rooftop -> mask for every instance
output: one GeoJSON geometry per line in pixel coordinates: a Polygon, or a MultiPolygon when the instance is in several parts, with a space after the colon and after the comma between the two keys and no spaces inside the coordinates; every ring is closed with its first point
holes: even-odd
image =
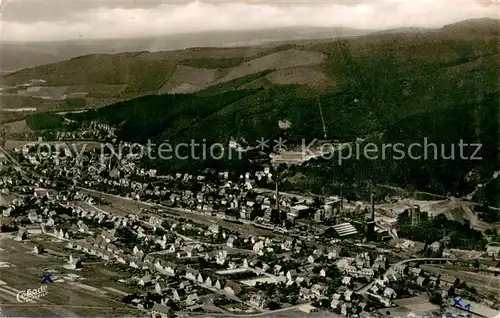
{"type": "Polygon", "coordinates": [[[348,223],[340,223],[342,224],[333,225],[332,228],[337,232],[339,236],[345,236],[352,235],[358,233],[357,231],[352,224],[348,223]]]}

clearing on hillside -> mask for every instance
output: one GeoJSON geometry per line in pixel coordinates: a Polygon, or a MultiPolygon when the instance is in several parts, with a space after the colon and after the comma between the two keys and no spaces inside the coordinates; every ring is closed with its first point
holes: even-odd
{"type": "Polygon", "coordinates": [[[330,87],[335,85],[323,72],[315,70],[310,68],[300,67],[293,68],[281,69],[269,74],[266,78],[272,83],[280,85],[294,84],[307,85],[311,87],[330,87]]]}
{"type": "Polygon", "coordinates": [[[223,76],[222,72],[217,70],[191,67],[178,65],[169,80],[163,85],[159,91],[159,94],[172,93],[193,93],[208,87],[218,79],[223,76]]]}
{"type": "Polygon", "coordinates": [[[249,61],[231,69],[227,75],[222,78],[219,82],[226,82],[238,78],[267,70],[277,69],[276,70],[294,67],[314,65],[322,63],[326,59],[326,55],[321,53],[310,51],[304,51],[291,49],[285,51],[274,53],[255,59],[249,61]]]}

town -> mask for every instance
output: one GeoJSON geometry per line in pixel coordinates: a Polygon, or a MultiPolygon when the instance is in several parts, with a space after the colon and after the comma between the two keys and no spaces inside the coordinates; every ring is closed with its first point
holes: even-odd
{"type": "MultiPolygon", "coordinates": [[[[399,237],[396,224],[402,219],[414,230],[429,217],[425,201],[408,201],[401,198],[378,198],[375,191],[364,201],[352,202],[341,195],[326,197],[281,192],[275,165],[264,163],[258,170],[239,175],[207,169],[196,174],[159,175],[156,170],[143,168],[137,158],[130,156],[101,158],[100,149],[90,147],[78,156],[67,152],[63,160],[55,161],[60,154],[49,151],[42,155],[32,147],[18,147],[10,151],[0,148],[0,189],[1,235],[0,297],[7,303],[39,277],[41,271],[50,274],[54,282],[49,285],[45,296],[19,307],[2,305],[3,311],[17,315],[40,314],[41,309],[53,315],[184,317],[209,316],[245,317],[298,312],[304,315],[326,312],[347,317],[396,316],[412,312],[427,314],[438,312],[453,316],[496,317],[500,308],[500,244],[492,240],[480,248],[468,241],[455,248],[446,236],[430,244],[399,237]],[[394,215],[394,206],[402,207],[398,215],[394,215]],[[17,269],[29,263],[22,273],[17,269]],[[76,299],[79,306],[68,306],[76,299]]],[[[102,124],[92,123],[94,133],[101,131],[102,139],[113,140],[113,129],[102,124]]]]}

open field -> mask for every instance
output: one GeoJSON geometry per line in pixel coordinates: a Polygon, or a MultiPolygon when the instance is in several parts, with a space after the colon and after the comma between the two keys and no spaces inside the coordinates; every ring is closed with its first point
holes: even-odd
{"type": "Polygon", "coordinates": [[[159,91],[160,94],[171,93],[192,93],[203,89],[209,86],[222,76],[222,72],[221,71],[203,68],[197,68],[179,65],[176,68],[170,78],[159,91]]]}
{"type": "MultiPolygon", "coordinates": [[[[123,295],[105,288],[113,288],[127,294],[132,291],[113,280],[112,276],[120,275],[99,262],[85,267],[80,271],[68,270],[63,267],[70,254],[62,246],[65,242],[58,242],[49,236],[41,235],[19,243],[7,237],[1,237],[1,244],[4,251],[0,252],[1,261],[7,262],[10,267],[0,267],[0,276],[2,280],[0,287],[0,297],[4,314],[11,316],[39,316],[43,315],[71,317],[82,316],[125,316],[138,315],[139,311],[121,302],[123,295]],[[53,277],[54,283],[47,283],[48,295],[32,303],[19,303],[16,298],[17,293],[24,290],[38,288],[41,284],[41,272],[54,272],[53,277]],[[41,255],[31,254],[35,242],[43,245],[47,252],[41,255]]],[[[73,253],[74,258],[84,256],[73,253]]]]}
{"type": "Polygon", "coordinates": [[[312,87],[330,87],[334,86],[330,79],[322,72],[313,69],[302,67],[293,68],[281,69],[274,72],[270,74],[266,77],[270,82],[279,85],[287,85],[291,84],[308,85],[312,87]]]}
{"type": "Polygon", "coordinates": [[[296,50],[287,50],[281,52],[273,53],[244,63],[236,67],[232,68],[226,76],[222,78],[219,82],[227,82],[241,77],[271,69],[283,69],[293,67],[314,65],[319,64],[326,59],[326,55],[317,52],[296,50]]]}

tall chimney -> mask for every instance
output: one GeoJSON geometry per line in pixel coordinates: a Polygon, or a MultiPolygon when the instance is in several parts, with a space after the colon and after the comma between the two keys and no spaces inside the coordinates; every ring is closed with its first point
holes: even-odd
{"type": "Polygon", "coordinates": [[[342,216],[343,208],[343,192],[342,185],[341,183],[340,194],[340,213],[342,216]]]}
{"type": "Polygon", "coordinates": [[[276,181],[276,190],[275,188],[276,196],[276,209],[278,213],[279,216],[280,214],[279,215],[280,211],[279,192],[278,185],[278,181],[276,181]]]}
{"type": "Polygon", "coordinates": [[[375,193],[373,191],[371,194],[371,208],[369,220],[367,220],[366,225],[366,238],[365,236],[366,241],[373,241],[375,238],[375,200],[374,202],[375,197],[375,193]]]}
{"type": "Polygon", "coordinates": [[[375,204],[374,197],[375,199],[375,194],[373,191],[371,194],[371,208],[370,221],[375,221],[375,204]]]}

